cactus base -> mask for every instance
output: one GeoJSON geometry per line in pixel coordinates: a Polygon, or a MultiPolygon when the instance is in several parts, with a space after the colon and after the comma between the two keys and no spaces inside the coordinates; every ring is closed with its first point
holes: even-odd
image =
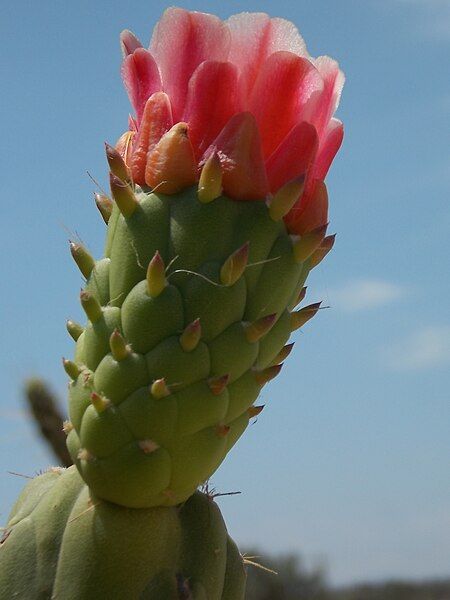
{"type": "Polygon", "coordinates": [[[0,545],[0,600],[37,600],[239,600],[244,598],[245,576],[242,557],[228,534],[220,512],[212,498],[198,491],[185,503],[179,506],[144,509],[129,509],[98,499],[92,495],[74,467],[66,469],[51,469],[28,483],[13,508],[0,545]]]}

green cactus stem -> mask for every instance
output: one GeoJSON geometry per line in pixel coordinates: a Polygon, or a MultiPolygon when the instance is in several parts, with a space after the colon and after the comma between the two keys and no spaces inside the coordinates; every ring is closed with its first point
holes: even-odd
{"type": "MultiPolygon", "coordinates": [[[[310,235],[305,242],[288,234],[282,218],[303,183],[296,180],[269,202],[237,202],[218,194],[217,170],[212,157],[198,185],[169,196],[141,189],[111,173],[111,188],[115,203],[108,224],[106,256],[95,263],[82,248],[72,253],[87,282],[80,299],[88,320],[83,331],[71,324],[70,333],[76,340],[75,360],[63,363],[70,378],[69,397],[70,430],[67,441],[70,454],[84,480],[99,498],[133,508],[176,505],[184,501],[215,471],[257,412],[253,407],[263,386],[279,373],[290,333],[318,312],[315,306],[292,313],[289,307],[298,304],[310,266],[310,256],[323,240],[325,230],[310,235]]],[[[120,162],[110,149],[108,159],[120,173],[120,162]]]]}
{"type": "Polygon", "coordinates": [[[245,577],[242,557],[228,534],[220,512],[212,497],[200,492],[195,493],[186,503],[179,507],[144,509],[126,509],[99,499],[92,495],[74,467],[51,469],[29,482],[15,503],[0,542],[0,600],[42,600],[46,599],[71,600],[244,600],[245,577]]]}
{"type": "Polygon", "coordinates": [[[292,313],[290,309],[302,295],[312,253],[320,246],[325,234],[324,229],[305,240],[290,236],[281,218],[304,183],[296,180],[269,202],[237,202],[220,195],[218,162],[212,157],[206,164],[199,185],[169,196],[148,191],[120,179],[121,163],[109,147],[108,159],[116,171],[111,174],[111,188],[115,203],[108,222],[106,257],[96,262],[81,248],[70,246],[76,263],[88,280],[80,298],[88,320],[84,329],[71,323],[69,331],[76,340],[75,360],[63,362],[71,381],[69,385],[70,428],[67,443],[72,458],[85,482],[98,497],[133,509],[175,505],[185,501],[215,471],[259,409],[252,409],[263,386],[277,375],[287,354],[286,343],[291,333],[315,314],[315,306],[292,313]]]}

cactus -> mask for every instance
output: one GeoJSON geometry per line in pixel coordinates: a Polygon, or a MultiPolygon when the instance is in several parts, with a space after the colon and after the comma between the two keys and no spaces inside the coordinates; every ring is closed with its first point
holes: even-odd
{"type": "Polygon", "coordinates": [[[242,55],[227,63],[227,35],[244,36],[233,18],[225,25],[213,16],[169,8],[156,30],[148,52],[128,30],[121,35],[124,58],[122,74],[137,115],[115,148],[106,144],[112,200],[97,195],[97,204],[108,228],[105,257],[97,261],[79,244],[71,243],[72,254],[87,282],[80,299],[88,320],[86,326],[68,326],[76,342],[75,359],[63,361],[70,380],[70,421],[67,425],[69,451],[83,479],[100,498],[130,507],[170,506],[185,501],[203,481],[212,475],[250,422],[264,407],[255,403],[263,386],[279,372],[292,347],[288,337],[318,312],[320,303],[295,309],[304,296],[306,276],[333,245],[333,236],[326,237],[328,198],[323,178],[342,138],[342,125],[332,117],[343,80],[336,63],[327,57],[314,60],[284,50],[287,43],[298,46],[300,38],[284,20],[272,22],[262,15],[240,15],[241,27],[272,28],[274,37],[290,32],[291,40],[280,39],[250,91],[238,91],[237,69],[245,70],[242,55]],[[271,100],[254,95],[278,73],[294,93],[281,96],[276,89],[271,100]],[[196,56],[183,58],[182,44],[191,44],[196,56]],[[177,63],[167,64],[178,43],[177,63]],[[298,101],[310,96],[299,115],[298,101]],[[215,59],[208,54],[213,46],[215,59]]]}
{"type": "Polygon", "coordinates": [[[245,581],[243,561],[234,543],[228,535],[220,511],[212,498],[198,491],[181,507],[130,510],[99,500],[92,496],[75,468],[54,468],[31,480],[22,492],[12,510],[0,544],[0,599],[7,600],[14,598],[30,600],[57,598],[67,600],[91,599],[102,600],[179,600],[184,599],[235,600],[243,597],[245,581]]]}
{"type": "Polygon", "coordinates": [[[27,381],[25,387],[25,396],[29,411],[34,421],[39,428],[41,434],[47,442],[53,453],[61,465],[66,467],[71,466],[73,462],[68,451],[66,443],[66,436],[63,430],[63,425],[64,419],[60,410],[58,400],[54,395],[46,384],[41,379],[33,378],[27,381]]]}
{"type": "Polygon", "coordinates": [[[243,599],[244,583],[241,557],[227,535],[218,509],[196,489],[215,471],[249,424],[264,408],[257,400],[263,386],[278,375],[293,346],[288,336],[318,313],[320,302],[296,308],[305,299],[307,275],[333,247],[334,236],[327,235],[328,197],[324,178],[343,138],[342,123],[334,118],[344,78],[336,62],[328,57],[311,58],[293,24],[261,13],[237,15],[224,22],[211,15],[172,8],[167,10],[156,28],[148,51],[130,31],[122,32],[122,74],[135,114],[114,148],[106,143],[111,195],[95,194],[96,204],[107,227],[104,257],[96,261],[82,244],[70,242],[70,251],[86,282],[79,298],[88,321],[84,326],[69,320],[67,330],[76,343],[73,360],[62,359],[69,381],[69,418],[64,425],[68,449],[75,466],[63,472],[51,471],[31,482],[13,511],[0,551],[0,581],[3,597],[91,600],[95,598],[182,600],[243,599]]]}
{"type": "MultiPolygon", "coordinates": [[[[106,257],[96,262],[88,258],[87,285],[80,298],[89,322],[78,338],[74,362],[64,361],[71,380],[70,389],[68,448],[82,476],[99,497],[130,507],[165,506],[183,502],[214,472],[261,406],[254,406],[262,386],[277,375],[292,346],[285,346],[290,334],[318,311],[318,304],[292,312],[311,265],[311,255],[323,238],[323,231],[312,234],[313,242],[299,257],[297,248],[302,244],[292,240],[280,218],[272,218],[274,202],[268,207],[265,202],[237,202],[223,196],[203,204],[196,186],[170,196],[128,185],[126,191],[134,203],[132,214],[121,214],[119,193],[113,183],[113,195],[117,202],[108,224],[109,246],[106,257]]],[[[73,253],[81,269],[87,252],[73,253]]]]}

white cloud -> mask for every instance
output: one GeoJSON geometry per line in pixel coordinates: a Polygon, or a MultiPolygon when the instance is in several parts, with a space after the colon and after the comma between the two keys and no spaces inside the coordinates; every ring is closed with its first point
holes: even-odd
{"type": "Polygon", "coordinates": [[[328,291],[328,296],[332,307],[347,311],[357,311],[378,308],[386,305],[397,300],[403,296],[406,291],[400,286],[387,281],[375,279],[362,279],[349,282],[340,288],[328,291]]]}
{"type": "Polygon", "coordinates": [[[413,333],[403,340],[384,350],[383,354],[388,361],[390,366],[397,370],[412,370],[425,369],[443,366],[450,364],[450,326],[445,325],[443,326],[431,326],[425,327],[413,333]]]}

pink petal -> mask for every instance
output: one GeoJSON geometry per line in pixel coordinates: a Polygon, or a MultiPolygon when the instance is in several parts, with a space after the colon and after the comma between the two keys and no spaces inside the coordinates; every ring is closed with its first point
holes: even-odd
{"type": "Polygon", "coordinates": [[[337,61],[327,56],[320,56],[314,61],[315,65],[322,77],[325,85],[324,90],[328,92],[331,99],[330,105],[331,117],[338,107],[343,88],[345,81],[345,75],[340,69],[337,61]]]}
{"type": "Polygon", "coordinates": [[[326,56],[321,56],[314,61],[316,67],[323,81],[323,91],[319,94],[315,94],[308,106],[307,112],[305,118],[315,125],[321,137],[338,106],[345,78],[336,61],[326,56]]]}
{"type": "Polygon", "coordinates": [[[132,115],[129,115],[128,120],[129,131],[130,130],[136,132],[138,131],[138,126],[135,119],[134,119],[132,115]]]}
{"type": "Polygon", "coordinates": [[[330,122],[327,130],[323,139],[316,159],[312,171],[312,176],[316,179],[324,179],[334,158],[342,143],[343,137],[343,125],[341,121],[333,118],[330,122]]]}
{"type": "Polygon", "coordinates": [[[283,50],[291,52],[300,56],[309,57],[305,43],[297,28],[292,22],[282,18],[271,18],[271,29],[267,47],[269,56],[272,53],[283,50]]]}
{"type": "Polygon", "coordinates": [[[189,83],[187,102],[184,114],[184,120],[189,123],[190,138],[197,156],[200,157],[210,145],[233,115],[238,112],[237,95],[237,72],[235,66],[230,63],[223,62],[205,61],[195,71],[189,83]]]}
{"type": "Polygon", "coordinates": [[[122,77],[131,102],[136,112],[138,124],[140,122],[146,101],[154,93],[161,90],[161,82],[157,65],[151,54],[143,48],[137,48],[134,52],[125,58],[122,65],[122,77]]]}
{"type": "Polygon", "coordinates": [[[133,53],[137,48],[141,48],[143,46],[139,40],[131,31],[127,30],[123,30],[120,35],[120,42],[122,53],[124,58],[133,53]]]}
{"type": "Polygon", "coordinates": [[[260,200],[265,198],[268,192],[268,187],[259,134],[256,122],[252,114],[247,112],[234,115],[230,120],[205,154],[206,158],[216,149],[224,171],[223,180],[224,191],[232,198],[236,200],[260,200]]]}
{"type": "Polygon", "coordinates": [[[273,152],[295,124],[301,120],[302,112],[312,93],[321,89],[323,84],[319,74],[311,62],[306,59],[287,52],[278,52],[271,55],[263,65],[255,83],[249,104],[249,110],[255,115],[261,134],[264,156],[268,157],[273,152]]]}
{"type": "Polygon", "coordinates": [[[152,150],[167,131],[171,128],[173,124],[169,97],[164,92],[157,92],[147,100],[138,133],[135,139],[133,153],[131,161],[131,170],[134,181],[140,185],[145,185],[145,173],[148,153],[152,150]]]}
{"type": "Polygon", "coordinates": [[[227,26],[219,18],[205,13],[189,12],[180,8],[169,8],[164,13],[153,33],[150,48],[159,66],[164,90],[171,98],[174,121],[179,121],[182,117],[188,86],[189,79],[199,64],[206,60],[221,61],[227,59],[230,40],[230,36],[227,26]]]}
{"type": "Polygon", "coordinates": [[[323,181],[315,181],[310,192],[305,192],[300,200],[288,214],[285,218],[286,225],[290,233],[302,235],[327,224],[328,220],[328,196],[326,186],[323,181]]]}
{"type": "Polygon", "coordinates": [[[280,18],[270,19],[266,13],[243,13],[230,17],[227,22],[231,32],[231,46],[229,60],[238,66],[240,74],[240,87],[244,97],[250,94],[262,63],[272,54],[278,51],[288,51],[300,56],[308,56],[304,42],[295,26],[290,22],[280,18]]]}
{"type": "Polygon", "coordinates": [[[306,122],[302,122],[294,127],[269,158],[266,164],[267,175],[269,180],[270,191],[274,193],[284,184],[299,176],[304,175],[309,169],[315,158],[318,146],[318,137],[314,126],[306,122]]]}

